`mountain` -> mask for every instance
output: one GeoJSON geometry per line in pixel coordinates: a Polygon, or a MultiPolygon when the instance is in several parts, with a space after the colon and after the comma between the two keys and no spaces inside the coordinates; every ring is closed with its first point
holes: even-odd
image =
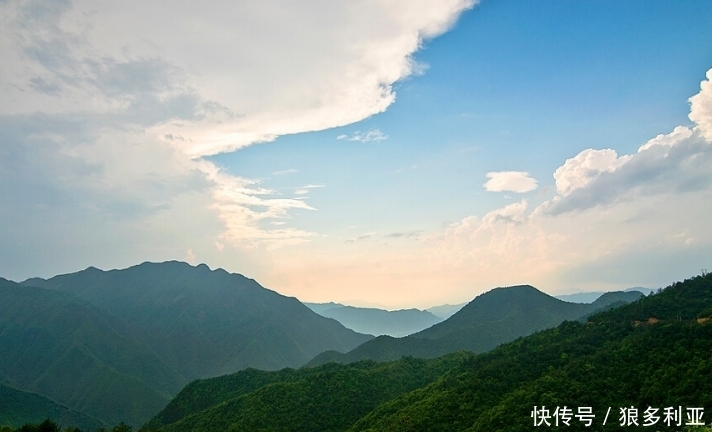
{"type": "Polygon", "coordinates": [[[566,320],[574,320],[618,302],[628,302],[639,298],[643,294],[634,292],[627,293],[619,292],[604,294],[593,304],[580,304],[564,302],[546,294],[531,286],[525,285],[505,288],[496,288],[477,297],[448,319],[429,328],[403,338],[396,338],[381,336],[367,342],[345,354],[330,352],[322,353],[309,362],[308,366],[315,366],[333,361],[347,363],[367,359],[382,361],[395,360],[403,356],[411,356],[425,358],[432,358],[451,352],[462,350],[477,352],[484,352],[492,349],[501,344],[546,328],[553,327],[566,320]]]}
{"type": "Polygon", "coordinates": [[[88,430],[95,430],[105,425],[100,421],[59,404],[47,398],[33,393],[23,392],[8,386],[0,384],[0,431],[4,425],[14,428],[18,428],[27,423],[38,423],[47,418],[54,419],[59,425],[67,427],[75,427],[88,430]]]}
{"type": "Polygon", "coordinates": [[[440,318],[444,320],[448,318],[453,315],[468,303],[462,303],[454,305],[447,304],[433,307],[425,309],[427,311],[440,318]]]}
{"type": "Polygon", "coordinates": [[[332,309],[337,308],[345,307],[347,306],[342,304],[333,302],[323,303],[315,303],[303,302],[304,305],[308,307],[316,313],[321,315],[322,312],[332,309]]]}
{"type": "Polygon", "coordinates": [[[712,274],[674,284],[658,293],[591,316],[586,322],[570,321],[503,345],[485,354],[456,353],[430,360],[409,358],[383,363],[368,361],[271,372],[245,371],[228,376],[191,383],[164,410],[141,430],[146,431],[179,432],[210,430],[351,431],[528,431],[536,429],[532,412],[546,414],[553,430],[556,407],[571,409],[572,415],[566,430],[630,430],[631,426],[620,426],[622,408],[627,413],[638,410],[638,424],[645,430],[644,422],[657,422],[650,430],[682,430],[673,423],[669,428],[663,414],[667,407],[672,414],[680,407],[682,424],[689,421],[690,408],[703,408],[702,422],[709,422],[704,413],[712,404],[712,333],[712,274]],[[591,407],[594,416],[591,428],[575,416],[582,407],[591,407]],[[649,407],[658,409],[657,418],[644,414],[649,407]]]}
{"type": "Polygon", "coordinates": [[[135,340],[126,325],[119,319],[72,294],[48,289],[23,286],[0,278],[0,376],[0,381],[22,391],[38,393],[70,408],[110,424],[122,421],[133,424],[139,424],[163,407],[184,384],[186,380],[161,361],[159,357],[144,344],[135,340]]]}
{"type": "Polygon", "coordinates": [[[103,271],[92,267],[79,272],[46,279],[32,278],[20,284],[0,279],[0,381],[19,390],[36,393],[108,424],[123,422],[135,426],[142,424],[167,404],[180,388],[194,379],[222,375],[250,367],[272,370],[300,366],[324,350],[346,351],[373,337],[348,330],[336,321],[316,314],[293,298],[283,296],[262,287],[255,281],[220,269],[212,271],[205,265],[195,267],[179,262],[143,264],[122,270],[103,271]]]}
{"type": "MultiPolygon", "coordinates": [[[[606,292],[582,292],[578,293],[558,295],[554,297],[564,301],[576,303],[592,303],[606,292]]],[[[631,292],[636,291],[641,293],[645,295],[649,295],[656,290],[648,288],[640,287],[627,288],[624,292],[631,292]]]]}
{"type": "Polygon", "coordinates": [[[330,364],[318,368],[286,369],[275,372],[247,370],[230,375],[211,379],[194,381],[183,389],[169,405],[140,430],[145,431],[221,431],[225,430],[316,431],[328,431],[343,430],[382,403],[426,385],[462,362],[466,355],[460,352],[436,360],[408,359],[399,362],[379,363],[368,361],[350,365],[330,364]]]}
{"type": "Polygon", "coordinates": [[[324,350],[347,351],[372,337],[345,328],[336,321],[319,316],[294,298],[284,296],[260,286],[256,281],[221,269],[211,270],[204,264],[194,267],[186,263],[172,261],[161,263],[146,263],[121,270],[103,271],[92,267],[80,272],[57,276],[47,280],[37,279],[26,280],[23,284],[45,287],[73,294],[100,307],[125,321],[136,338],[149,346],[171,368],[179,372],[187,380],[222,375],[250,367],[268,370],[300,366],[324,350]]]}
{"type": "Polygon", "coordinates": [[[405,336],[419,331],[438,323],[441,319],[429,312],[413,309],[390,311],[381,309],[346,306],[333,303],[321,304],[307,304],[307,306],[322,316],[335,319],[346,327],[358,332],[375,335],[388,335],[398,337],[405,336]]]}
{"type": "MultiPolygon", "coordinates": [[[[557,327],[505,345],[490,353],[474,357],[448,372],[430,385],[383,404],[351,426],[350,431],[384,430],[477,431],[507,430],[516,432],[534,430],[532,413],[535,407],[552,410],[565,406],[577,413],[579,407],[591,407],[595,416],[592,428],[574,417],[566,430],[630,430],[620,424],[621,408],[632,408],[639,411],[639,429],[662,430],[681,430],[675,421],[665,424],[664,412],[669,406],[672,413],[680,407],[683,426],[687,421],[688,408],[712,407],[712,342],[712,275],[704,275],[673,284],[660,293],[642,298],[630,304],[592,316],[586,323],[566,322],[557,327]],[[650,419],[646,428],[644,415],[648,408],[658,409],[650,419]],[[607,425],[603,427],[608,408],[612,409],[607,425]]],[[[549,418],[553,429],[555,419],[549,418]]],[[[705,415],[701,421],[709,423],[705,415]]]]}

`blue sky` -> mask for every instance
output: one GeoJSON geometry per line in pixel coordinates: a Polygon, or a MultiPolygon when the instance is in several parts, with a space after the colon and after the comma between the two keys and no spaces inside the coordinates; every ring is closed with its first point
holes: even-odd
{"type": "Polygon", "coordinates": [[[700,89],[712,64],[712,3],[701,1],[483,1],[476,5],[469,0],[342,3],[315,1],[307,8],[280,1],[262,5],[216,2],[198,12],[190,2],[99,4],[82,1],[48,3],[12,0],[2,3],[0,89],[6,96],[0,104],[0,189],[6,203],[0,211],[0,275],[14,280],[79,270],[90,265],[117,269],[144,261],[185,260],[242,273],[277,291],[307,301],[335,301],[397,308],[463,302],[494,286],[528,283],[550,293],[662,286],[711,266],[712,230],[706,222],[711,200],[712,89],[700,89]]]}

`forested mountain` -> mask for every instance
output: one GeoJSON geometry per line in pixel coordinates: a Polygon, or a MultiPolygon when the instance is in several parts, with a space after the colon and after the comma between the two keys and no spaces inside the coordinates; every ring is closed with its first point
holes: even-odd
{"type": "Polygon", "coordinates": [[[118,318],[69,293],[34,287],[26,287],[0,278],[0,380],[14,388],[43,395],[66,406],[108,423],[122,421],[140,424],[164,406],[181,387],[187,381],[160,360],[158,356],[144,344],[132,338],[128,329],[118,318]]]}
{"type": "Polygon", "coordinates": [[[253,280],[221,270],[211,271],[205,264],[195,267],[179,262],[146,263],[123,270],[104,271],[93,268],[48,279],[31,279],[19,284],[0,278],[0,382],[20,390],[36,393],[108,424],[122,422],[137,426],[152,418],[189,380],[231,373],[249,367],[271,370],[300,366],[320,352],[331,349],[346,351],[371,338],[347,329],[336,321],[317,315],[298,301],[264,288],[253,280]]]}
{"type": "Polygon", "coordinates": [[[398,362],[380,363],[369,361],[346,365],[332,363],[318,368],[286,369],[276,372],[245,370],[232,375],[192,382],[160,413],[141,430],[182,431],[245,431],[258,430],[281,431],[287,430],[302,431],[324,431],[343,430],[382,403],[432,382],[448,370],[459,364],[468,356],[464,353],[459,353],[432,360],[408,358],[398,362]]]}
{"type": "MultiPolygon", "coordinates": [[[[600,291],[598,292],[583,292],[570,294],[566,294],[556,295],[555,297],[559,299],[567,302],[582,303],[592,303],[605,293],[600,291]]],[[[629,292],[636,291],[641,293],[645,295],[648,295],[657,290],[641,287],[634,287],[623,290],[625,292],[629,292]]]]}
{"type": "Polygon", "coordinates": [[[100,421],[68,408],[37,394],[25,392],[0,384],[0,426],[4,425],[17,428],[29,422],[38,423],[47,418],[51,418],[60,425],[79,427],[88,430],[94,430],[104,426],[100,421]]]}
{"type": "MultiPolygon", "coordinates": [[[[195,382],[185,388],[169,406],[142,429],[177,432],[209,430],[322,431],[496,431],[534,431],[533,409],[546,407],[552,415],[557,407],[567,407],[577,414],[579,407],[590,407],[594,416],[590,427],[573,415],[566,430],[631,430],[632,426],[621,426],[621,408],[639,410],[638,424],[656,422],[649,430],[682,430],[689,421],[687,408],[702,408],[707,424],[712,401],[712,275],[705,275],[672,285],[661,292],[592,316],[586,322],[570,321],[501,346],[486,354],[452,354],[432,361],[408,358],[386,363],[360,362],[346,365],[333,363],[314,368],[273,372],[246,371],[229,376],[195,382]],[[664,418],[665,408],[682,411],[681,426],[664,418]],[[644,418],[647,408],[658,408],[658,417],[644,418]]],[[[548,419],[553,429],[555,420],[551,415],[548,419]]]]}
{"type": "Polygon", "coordinates": [[[382,361],[398,359],[405,355],[423,358],[432,358],[459,350],[467,350],[475,352],[483,352],[493,349],[498,345],[549,327],[553,327],[566,320],[579,319],[593,312],[620,302],[628,302],[639,298],[642,294],[635,292],[614,292],[605,294],[592,304],[567,303],[546,294],[530,286],[514,286],[516,287],[496,288],[477,297],[448,319],[427,329],[403,338],[380,336],[361,345],[346,354],[330,351],[321,354],[308,363],[311,367],[333,361],[347,363],[367,359],[382,361]]]}
{"type": "Polygon", "coordinates": [[[374,308],[365,308],[341,305],[334,303],[318,304],[306,303],[304,304],[320,315],[337,320],[346,327],[358,332],[373,335],[387,335],[397,337],[405,336],[423,330],[443,320],[429,312],[416,309],[407,309],[391,311],[374,308]]]}
{"type": "Polygon", "coordinates": [[[53,277],[49,280],[35,279],[26,280],[23,284],[49,288],[71,293],[96,305],[121,318],[139,340],[149,345],[162,360],[188,380],[220,375],[251,367],[268,370],[300,366],[324,350],[347,351],[372,337],[346,329],[337,322],[318,315],[294,298],[283,296],[261,286],[255,281],[238,274],[231,274],[221,269],[211,270],[204,264],[193,267],[186,263],[173,261],[162,263],[146,263],[126,269],[106,271],[90,268],[80,272],[53,277]]]}

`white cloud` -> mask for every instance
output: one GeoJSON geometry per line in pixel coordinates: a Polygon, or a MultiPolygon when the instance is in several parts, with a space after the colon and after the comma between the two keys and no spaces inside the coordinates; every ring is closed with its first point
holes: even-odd
{"type": "MultiPolygon", "coordinates": [[[[5,201],[0,212],[1,225],[13,228],[0,231],[0,240],[10,251],[15,244],[16,257],[2,256],[4,274],[19,273],[32,262],[51,263],[66,271],[64,245],[74,245],[86,264],[97,264],[96,249],[105,249],[109,265],[117,265],[108,257],[119,255],[127,266],[140,256],[150,259],[181,258],[189,247],[198,256],[230,246],[269,247],[305,241],[313,234],[271,223],[289,217],[289,211],[313,209],[301,200],[280,198],[254,181],[227,173],[199,156],[234,150],[283,135],[342,126],[384,111],[396,98],[391,84],[420,70],[411,57],[424,40],[444,32],[474,0],[419,0],[415,2],[381,0],[347,3],[313,0],[309,5],[286,2],[216,2],[199,7],[189,1],[121,2],[8,0],[0,2],[0,49],[3,59],[0,80],[0,188],[5,201]],[[46,250],[46,257],[38,257],[36,250],[46,250]]],[[[274,172],[274,176],[295,173],[295,168],[274,172]]],[[[365,134],[367,139],[379,139],[379,134],[365,134]]]]}
{"type": "Polygon", "coordinates": [[[337,140],[357,141],[363,143],[375,141],[380,141],[388,139],[388,135],[384,134],[378,129],[373,129],[366,132],[358,131],[354,132],[351,136],[344,134],[337,136],[337,140]]]}
{"type": "Polygon", "coordinates": [[[706,80],[702,81],[700,85],[701,91],[694,96],[690,98],[691,109],[689,117],[696,125],[696,129],[707,141],[712,142],[712,68],[706,72],[706,80]]]}
{"type": "Polygon", "coordinates": [[[554,286],[603,287],[620,288],[622,284],[644,283],[661,279],[671,281],[697,271],[712,250],[712,228],[708,216],[712,211],[712,143],[705,134],[712,112],[699,108],[712,89],[705,80],[700,95],[692,98],[691,116],[697,124],[691,129],[680,125],[667,135],[659,135],[641,146],[636,154],[619,156],[613,149],[588,149],[567,160],[554,172],[558,195],[530,210],[524,201],[492,211],[481,218],[470,216],[448,228],[442,242],[444,262],[442,272],[467,275],[474,280],[492,279],[493,283],[541,282],[554,286]]]}
{"type": "Polygon", "coordinates": [[[678,127],[670,135],[659,136],[640,147],[639,153],[618,157],[612,149],[598,151],[589,149],[570,159],[556,171],[557,191],[561,194],[553,200],[542,205],[540,210],[552,214],[584,210],[598,206],[610,206],[622,201],[634,200],[647,195],[670,194],[683,194],[708,189],[712,183],[712,146],[696,133],[691,133],[688,128],[678,127]],[[589,164],[590,169],[582,166],[593,159],[595,163],[589,164]]]}
{"type": "Polygon", "coordinates": [[[678,126],[669,134],[660,134],[638,148],[638,153],[652,149],[657,146],[666,148],[672,147],[682,141],[691,137],[693,132],[689,128],[682,126],[678,126]]]}
{"type": "Polygon", "coordinates": [[[292,174],[296,173],[299,171],[297,169],[289,168],[291,169],[280,170],[272,172],[272,175],[276,176],[280,176],[292,174]]]}
{"type": "Polygon", "coordinates": [[[489,180],[484,184],[485,190],[492,192],[502,192],[504,191],[520,193],[524,193],[532,191],[537,188],[537,182],[534,178],[530,177],[528,172],[506,171],[501,172],[490,172],[485,175],[489,180]]]}
{"type": "Polygon", "coordinates": [[[555,171],[553,176],[556,181],[557,192],[565,197],[573,191],[584,187],[599,176],[602,172],[610,172],[614,170],[625,162],[626,158],[619,159],[615,150],[609,149],[600,150],[586,149],[573,158],[567,159],[565,163],[555,171]]]}
{"type": "Polygon", "coordinates": [[[303,186],[295,191],[295,195],[304,195],[308,194],[310,189],[318,188],[322,188],[326,186],[325,185],[317,184],[310,184],[303,186]]]}
{"type": "Polygon", "coordinates": [[[385,110],[396,99],[391,85],[419,70],[410,56],[420,48],[423,39],[433,37],[447,30],[462,12],[474,4],[474,0],[363,1],[356,4],[314,0],[308,5],[282,1],[266,3],[222,2],[199,8],[187,1],[97,3],[87,0],[49,4],[17,0],[2,3],[4,73],[1,84],[5,97],[0,112],[27,113],[42,107],[44,112],[62,112],[82,110],[106,112],[155,102],[165,106],[171,99],[190,97],[188,111],[167,116],[151,126],[155,133],[185,136],[184,151],[195,156],[234,150],[258,142],[270,141],[280,135],[319,130],[350,124],[385,110]]]}

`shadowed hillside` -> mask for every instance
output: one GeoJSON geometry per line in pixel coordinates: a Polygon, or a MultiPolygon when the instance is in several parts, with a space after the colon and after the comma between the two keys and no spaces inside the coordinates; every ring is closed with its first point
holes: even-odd
{"type": "MultiPolygon", "coordinates": [[[[317,315],[296,300],[264,288],[253,280],[221,270],[212,271],[205,265],[194,267],[178,261],[157,264],[146,263],[123,270],[104,271],[93,268],[48,279],[29,279],[20,285],[0,278],[0,381],[23,391],[34,392],[109,424],[127,423],[136,427],[155,415],[189,380],[231,373],[249,367],[271,370],[299,366],[323,350],[348,350],[371,338],[347,329],[336,321],[317,315]]],[[[24,421],[36,421],[35,416],[24,421]]]]}
{"type": "Polygon", "coordinates": [[[130,327],[135,336],[152,347],[162,360],[189,380],[225,374],[249,367],[271,370],[287,367],[301,366],[315,355],[327,349],[346,351],[371,338],[347,329],[337,322],[317,315],[297,300],[264,288],[251,279],[219,269],[211,271],[205,264],[193,267],[185,263],[172,261],[163,263],[146,263],[123,270],[102,271],[94,268],[45,280],[36,279],[27,280],[23,284],[41,286],[71,293],[101,307],[123,319],[130,327]]]}
{"type": "Polygon", "coordinates": [[[42,288],[26,287],[0,278],[0,378],[13,387],[46,396],[62,404],[108,423],[125,422],[140,423],[169,401],[186,380],[161,361],[159,357],[144,344],[131,338],[129,329],[118,318],[71,294],[42,288]]]}

